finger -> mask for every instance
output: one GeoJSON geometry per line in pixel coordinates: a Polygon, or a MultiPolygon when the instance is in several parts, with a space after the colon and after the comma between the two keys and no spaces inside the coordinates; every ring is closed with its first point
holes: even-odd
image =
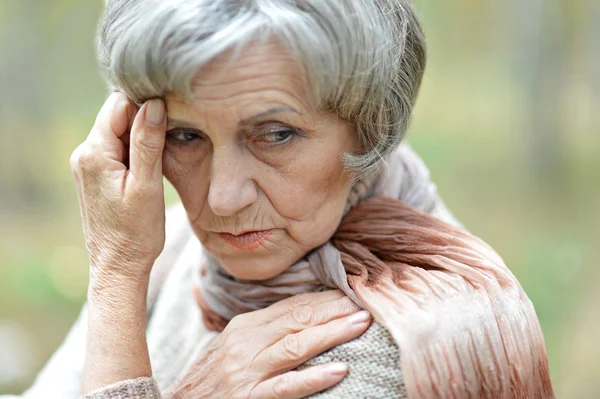
{"type": "Polygon", "coordinates": [[[128,97],[123,94],[118,92],[114,92],[108,98],[97,115],[96,120],[84,144],[83,148],[79,149],[78,153],[88,153],[93,154],[95,158],[99,157],[105,157],[111,160],[117,161],[126,165],[128,156],[127,151],[127,143],[123,140],[127,138],[138,108],[128,97]]]}
{"type": "Polygon", "coordinates": [[[340,289],[321,292],[299,294],[278,302],[265,309],[256,312],[253,316],[257,322],[256,324],[264,324],[268,323],[294,311],[294,309],[305,306],[315,306],[321,303],[325,303],[345,297],[345,295],[340,289]]]}
{"type": "Polygon", "coordinates": [[[120,92],[113,92],[107,99],[101,108],[97,116],[93,127],[90,133],[93,136],[99,136],[104,139],[109,139],[115,137],[119,138],[131,128],[131,124],[138,109],[137,105],[130,100],[126,95],[120,92]]]}
{"type": "Polygon", "coordinates": [[[288,335],[273,345],[262,351],[255,359],[257,368],[267,370],[272,373],[290,370],[329,349],[358,337],[369,327],[371,320],[369,312],[362,311],[340,319],[334,320],[328,323],[303,330],[297,333],[288,335]]]}
{"type": "Polygon", "coordinates": [[[270,330],[274,332],[273,336],[277,339],[280,339],[285,336],[315,326],[325,324],[333,320],[345,317],[361,310],[362,309],[346,296],[328,302],[320,303],[313,305],[306,305],[295,308],[290,312],[275,320],[269,324],[273,326],[270,330]]]}
{"type": "Polygon", "coordinates": [[[131,130],[130,139],[130,149],[129,158],[131,174],[139,181],[156,181],[162,179],[162,153],[165,145],[166,125],[166,109],[163,99],[153,99],[146,102],[140,109],[136,116],[131,130]]]}
{"type": "Polygon", "coordinates": [[[261,383],[254,388],[250,395],[250,399],[281,399],[279,398],[292,399],[303,398],[311,395],[331,387],[338,383],[344,378],[347,373],[347,366],[342,363],[331,363],[328,364],[316,366],[299,371],[291,371],[285,374],[277,376],[261,383]]]}

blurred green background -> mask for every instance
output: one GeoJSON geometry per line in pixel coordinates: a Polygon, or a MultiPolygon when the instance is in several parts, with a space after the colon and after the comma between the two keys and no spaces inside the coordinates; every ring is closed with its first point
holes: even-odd
{"type": "MultiPolygon", "coordinates": [[[[596,0],[417,0],[429,42],[429,63],[409,140],[424,158],[447,204],[466,227],[489,242],[501,254],[522,283],[534,303],[546,337],[554,386],[559,398],[600,398],[600,271],[597,260],[600,253],[600,2],[596,0]]],[[[100,0],[0,0],[0,393],[17,393],[26,388],[65,336],[86,297],[87,261],[75,192],[69,168],[69,155],[87,134],[108,91],[96,68],[94,45],[95,26],[103,5],[100,0]]],[[[176,201],[176,195],[169,189],[167,202],[176,201]]]]}

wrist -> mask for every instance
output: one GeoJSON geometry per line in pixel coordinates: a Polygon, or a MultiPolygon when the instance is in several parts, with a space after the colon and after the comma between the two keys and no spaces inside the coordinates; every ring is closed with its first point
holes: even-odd
{"type": "Polygon", "coordinates": [[[147,315],[146,297],[147,293],[147,282],[111,275],[96,275],[94,281],[90,280],[88,291],[88,320],[86,358],[82,386],[85,393],[119,381],[152,375],[146,339],[147,315]]]}
{"type": "Polygon", "coordinates": [[[91,277],[88,289],[88,312],[93,316],[96,321],[102,324],[107,323],[116,324],[128,321],[145,324],[146,320],[148,280],[129,279],[125,279],[118,276],[96,275],[93,280],[91,277]]]}
{"type": "Polygon", "coordinates": [[[106,306],[101,306],[97,304],[88,308],[87,344],[82,382],[82,391],[87,393],[121,381],[142,377],[152,377],[152,372],[145,331],[147,325],[145,307],[139,306],[136,310],[126,306],[120,307],[116,306],[109,310],[106,306]]]}
{"type": "Polygon", "coordinates": [[[131,322],[138,324],[144,324],[145,329],[147,306],[147,295],[149,278],[131,278],[113,274],[98,273],[93,276],[90,274],[90,282],[88,288],[88,308],[90,315],[93,315],[98,324],[115,324],[131,322]]]}
{"type": "Polygon", "coordinates": [[[110,297],[121,296],[125,298],[146,296],[148,288],[151,267],[147,272],[136,274],[126,272],[133,268],[122,267],[122,271],[113,270],[109,268],[99,267],[91,264],[90,268],[89,279],[88,296],[98,297],[102,297],[106,296],[110,297]]]}
{"type": "Polygon", "coordinates": [[[139,282],[147,281],[157,257],[146,253],[149,251],[135,250],[131,250],[131,253],[121,248],[116,247],[111,249],[104,248],[102,249],[96,248],[88,249],[90,266],[89,270],[90,274],[90,281],[102,288],[105,283],[111,286],[115,284],[126,285],[133,285],[139,282]]]}

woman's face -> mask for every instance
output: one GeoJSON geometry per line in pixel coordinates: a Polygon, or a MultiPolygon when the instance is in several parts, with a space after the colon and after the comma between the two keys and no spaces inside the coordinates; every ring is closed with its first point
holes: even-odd
{"type": "Polygon", "coordinates": [[[271,278],[281,273],[312,249],[328,241],[339,224],[351,185],[352,175],[344,169],[342,154],[358,150],[354,127],[333,114],[316,110],[312,107],[305,89],[304,75],[296,62],[274,42],[259,46],[250,46],[233,62],[226,55],[216,59],[199,71],[194,81],[195,100],[186,101],[176,96],[167,96],[168,122],[166,146],[164,154],[164,174],[177,190],[196,234],[206,249],[217,258],[232,276],[243,279],[258,280],[271,278]]]}

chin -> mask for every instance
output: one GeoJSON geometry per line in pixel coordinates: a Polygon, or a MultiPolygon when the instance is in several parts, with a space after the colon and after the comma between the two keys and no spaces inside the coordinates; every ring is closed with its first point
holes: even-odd
{"type": "Polygon", "coordinates": [[[279,256],[261,256],[243,255],[238,257],[228,256],[223,257],[213,254],[221,264],[224,269],[232,276],[238,279],[249,280],[265,280],[273,278],[287,270],[295,261],[283,259],[279,256]]]}

